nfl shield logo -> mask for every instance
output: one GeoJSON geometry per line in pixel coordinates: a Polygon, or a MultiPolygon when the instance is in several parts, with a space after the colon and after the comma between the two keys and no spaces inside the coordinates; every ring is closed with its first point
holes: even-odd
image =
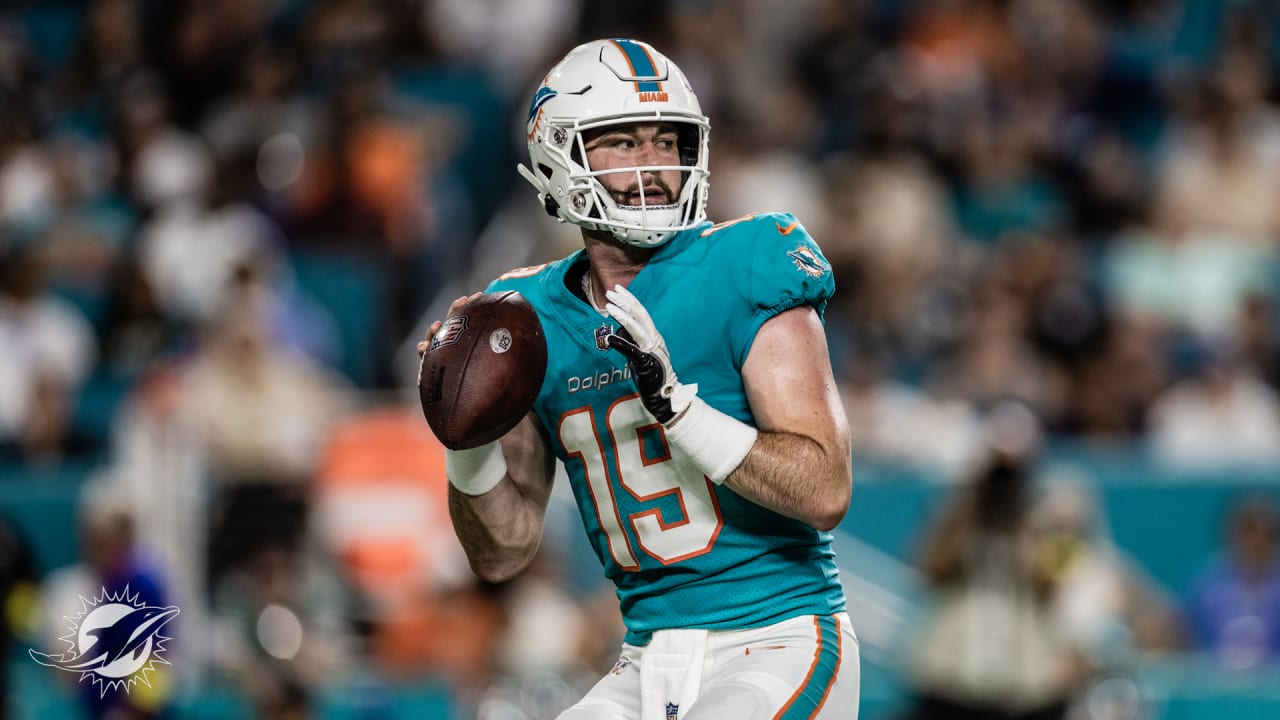
{"type": "Polygon", "coordinates": [[[667,703],[665,707],[666,716],[666,720],[677,720],[679,708],[678,704],[671,703],[667,703]]]}
{"type": "Polygon", "coordinates": [[[595,343],[597,349],[603,352],[608,350],[608,337],[613,334],[613,327],[608,325],[603,325],[594,331],[595,343]]]}
{"type": "Polygon", "coordinates": [[[446,320],[438,332],[433,336],[429,346],[429,350],[434,350],[440,347],[452,344],[460,338],[467,326],[467,316],[463,315],[458,315],[450,318],[446,320]]]}

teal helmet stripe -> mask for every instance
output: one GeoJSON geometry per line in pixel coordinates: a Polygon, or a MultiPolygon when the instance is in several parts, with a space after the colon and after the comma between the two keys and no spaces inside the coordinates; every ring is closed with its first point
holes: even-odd
{"type": "MultiPolygon", "coordinates": [[[[611,41],[624,53],[634,73],[634,77],[658,77],[658,72],[651,58],[646,50],[633,40],[622,38],[616,38],[611,41]]],[[[662,90],[661,82],[656,81],[636,81],[636,90],[642,92],[658,92],[662,90]]]]}

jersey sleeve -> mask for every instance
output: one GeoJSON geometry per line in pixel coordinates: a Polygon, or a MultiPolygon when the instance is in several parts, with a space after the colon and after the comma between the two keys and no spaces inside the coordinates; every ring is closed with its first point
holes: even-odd
{"type": "Polygon", "coordinates": [[[743,268],[745,281],[740,286],[753,313],[742,336],[745,341],[739,349],[739,359],[744,360],[757,331],[767,320],[787,310],[804,305],[813,307],[821,319],[835,288],[831,268],[817,244],[795,217],[788,213],[769,213],[756,216],[751,241],[751,252],[744,257],[750,266],[743,268]]]}

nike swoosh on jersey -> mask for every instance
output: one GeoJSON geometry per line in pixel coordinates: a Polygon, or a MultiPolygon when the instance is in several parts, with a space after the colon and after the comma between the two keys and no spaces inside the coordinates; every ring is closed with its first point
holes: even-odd
{"type": "Polygon", "coordinates": [[[780,235],[787,236],[799,225],[798,221],[794,221],[785,227],[779,223],[774,222],[780,235]]]}

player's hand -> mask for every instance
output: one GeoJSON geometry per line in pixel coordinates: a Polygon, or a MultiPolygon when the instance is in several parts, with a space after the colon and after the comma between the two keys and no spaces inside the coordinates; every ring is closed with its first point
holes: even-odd
{"type": "MultiPolygon", "coordinates": [[[[443,321],[434,321],[427,330],[423,340],[419,341],[416,346],[416,351],[420,358],[424,356],[430,344],[430,341],[443,325],[443,321]]],[[[447,312],[446,317],[453,315],[456,310],[469,302],[482,296],[484,292],[478,292],[468,296],[461,296],[453,301],[449,307],[447,312]]]]}
{"type": "Polygon", "coordinates": [[[606,292],[607,311],[623,328],[608,336],[606,341],[609,348],[619,351],[626,357],[644,406],[660,423],[667,424],[687,408],[695,397],[697,388],[696,384],[687,385],[679,383],[665,343],[644,306],[628,291],[620,285],[615,285],[614,289],[606,292]]]}

